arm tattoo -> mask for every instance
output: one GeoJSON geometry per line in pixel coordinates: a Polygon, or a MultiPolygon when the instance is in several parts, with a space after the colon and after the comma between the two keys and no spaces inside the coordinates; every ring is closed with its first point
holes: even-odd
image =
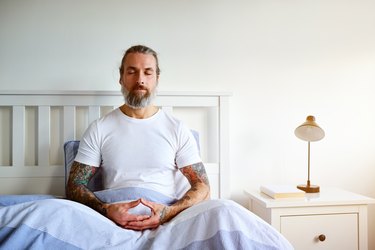
{"type": "Polygon", "coordinates": [[[166,205],[162,210],[160,214],[160,218],[159,219],[161,224],[165,223],[164,222],[167,208],[166,205]]]}
{"type": "Polygon", "coordinates": [[[168,207],[164,207],[160,213],[160,223],[162,224],[168,221],[182,211],[204,200],[209,199],[210,195],[210,190],[208,178],[202,161],[198,163],[181,168],[179,169],[182,173],[188,180],[191,186],[191,187],[185,194],[182,198],[172,205],[168,207]]]}
{"type": "Polygon", "coordinates": [[[194,202],[195,199],[199,196],[203,196],[203,200],[209,197],[209,181],[204,166],[202,162],[200,162],[189,166],[185,167],[181,169],[181,170],[184,175],[188,180],[191,186],[190,190],[186,193],[180,201],[183,202],[194,202]],[[208,190],[206,191],[202,190],[202,184],[208,188],[208,190]]]}
{"type": "Polygon", "coordinates": [[[87,186],[89,181],[98,169],[98,168],[87,165],[80,163],[74,161],[71,168],[67,186],[67,198],[81,203],[86,205],[94,209],[100,213],[106,216],[106,210],[103,203],[95,196],[91,190],[89,190],[87,186]]]}
{"type": "Polygon", "coordinates": [[[194,164],[189,168],[184,171],[186,167],[182,169],[182,170],[184,174],[188,179],[190,183],[201,182],[207,185],[209,185],[208,177],[206,173],[205,168],[202,162],[200,162],[195,164],[194,164]]]}

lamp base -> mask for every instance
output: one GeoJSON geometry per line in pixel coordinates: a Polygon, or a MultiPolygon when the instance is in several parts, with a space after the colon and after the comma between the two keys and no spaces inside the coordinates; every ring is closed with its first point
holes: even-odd
{"type": "Polygon", "coordinates": [[[316,185],[310,185],[300,184],[302,185],[298,185],[297,188],[306,192],[307,193],[319,193],[320,191],[320,187],[316,185]]]}

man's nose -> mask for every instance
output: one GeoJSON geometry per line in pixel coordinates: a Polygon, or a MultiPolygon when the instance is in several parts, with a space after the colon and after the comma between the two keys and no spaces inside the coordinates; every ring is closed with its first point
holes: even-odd
{"type": "Polygon", "coordinates": [[[145,83],[145,79],[143,78],[145,78],[143,73],[141,72],[140,71],[137,75],[137,84],[139,84],[143,85],[145,83]]]}

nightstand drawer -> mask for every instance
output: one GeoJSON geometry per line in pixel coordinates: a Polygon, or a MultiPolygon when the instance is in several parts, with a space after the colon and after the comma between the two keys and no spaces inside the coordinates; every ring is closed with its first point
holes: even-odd
{"type": "Polygon", "coordinates": [[[297,250],[300,249],[358,249],[358,214],[354,213],[348,214],[329,214],[311,215],[289,216],[284,216],[280,218],[281,225],[280,226],[281,232],[291,243],[297,250]],[[321,236],[321,240],[319,240],[319,236],[321,236]]]}

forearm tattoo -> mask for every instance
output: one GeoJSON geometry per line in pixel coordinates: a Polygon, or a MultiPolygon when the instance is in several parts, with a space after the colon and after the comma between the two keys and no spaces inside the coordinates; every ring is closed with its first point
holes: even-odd
{"type": "Polygon", "coordinates": [[[106,216],[106,210],[103,205],[104,205],[93,193],[93,192],[89,190],[87,186],[90,179],[96,172],[97,168],[77,162],[73,162],[70,172],[67,187],[67,198],[81,203],[86,205],[94,209],[100,213],[106,216]]]}
{"type": "Polygon", "coordinates": [[[160,219],[159,217],[160,223],[161,224],[163,224],[165,221],[165,217],[167,210],[167,206],[165,206],[162,210],[160,214],[160,219]]]}

